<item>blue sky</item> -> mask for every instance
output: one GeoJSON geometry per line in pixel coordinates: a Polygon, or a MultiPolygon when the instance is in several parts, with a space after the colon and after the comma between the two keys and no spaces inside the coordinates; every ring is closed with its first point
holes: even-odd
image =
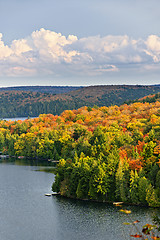
{"type": "Polygon", "coordinates": [[[109,84],[155,84],[160,83],[159,79],[160,71],[160,13],[159,15],[160,4],[160,0],[67,0],[61,0],[57,1],[51,0],[2,0],[0,3],[0,87],[4,86],[27,85],[86,85],[109,84]]]}

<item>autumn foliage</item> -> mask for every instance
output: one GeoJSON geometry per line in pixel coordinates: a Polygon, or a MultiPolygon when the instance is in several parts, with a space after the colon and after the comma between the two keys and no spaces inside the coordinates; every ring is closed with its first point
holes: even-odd
{"type": "Polygon", "coordinates": [[[104,201],[122,201],[153,206],[160,206],[160,101],[150,103],[145,103],[137,102],[130,105],[103,107],[97,108],[83,107],[76,110],[66,110],[60,116],[49,114],[41,114],[38,118],[30,119],[23,121],[0,121],[0,145],[1,151],[10,155],[19,156],[23,156],[31,158],[48,159],[59,161],[53,190],[59,192],[63,195],[71,197],[104,201]]]}

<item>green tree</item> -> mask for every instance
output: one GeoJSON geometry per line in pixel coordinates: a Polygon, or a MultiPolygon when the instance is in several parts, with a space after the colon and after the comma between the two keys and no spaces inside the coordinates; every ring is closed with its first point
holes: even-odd
{"type": "Polygon", "coordinates": [[[160,202],[158,201],[158,197],[155,190],[151,184],[148,186],[146,197],[146,200],[149,206],[152,207],[160,207],[160,202]]]}
{"type": "Polygon", "coordinates": [[[98,164],[93,168],[93,172],[91,176],[91,178],[89,184],[89,195],[91,199],[98,200],[103,200],[103,201],[107,200],[107,194],[109,186],[108,183],[108,176],[106,174],[106,164],[104,163],[100,164],[98,164]]]}
{"type": "Polygon", "coordinates": [[[89,180],[86,176],[81,178],[80,178],[76,192],[76,194],[77,198],[82,199],[88,199],[89,184],[89,180]]]}
{"type": "Polygon", "coordinates": [[[138,194],[140,203],[145,204],[147,204],[146,198],[147,192],[147,190],[149,186],[149,182],[145,176],[139,178],[138,187],[138,194]]]}
{"type": "Polygon", "coordinates": [[[108,199],[111,201],[115,201],[116,199],[115,200],[116,183],[116,173],[118,168],[119,160],[119,151],[115,146],[110,152],[108,156],[107,155],[107,160],[105,161],[106,165],[106,173],[108,176],[108,199]]]}
{"type": "Polygon", "coordinates": [[[120,201],[127,202],[129,198],[129,164],[125,161],[120,160],[118,168],[116,174],[116,192],[115,190],[116,195],[116,199],[120,201]]]}
{"type": "Polygon", "coordinates": [[[139,178],[138,174],[136,170],[134,171],[132,170],[130,174],[130,197],[132,202],[137,204],[140,203],[139,198],[139,191],[138,193],[139,187],[139,178]]]}
{"type": "Polygon", "coordinates": [[[1,131],[0,134],[0,151],[2,151],[4,145],[5,139],[4,135],[1,131]]]}

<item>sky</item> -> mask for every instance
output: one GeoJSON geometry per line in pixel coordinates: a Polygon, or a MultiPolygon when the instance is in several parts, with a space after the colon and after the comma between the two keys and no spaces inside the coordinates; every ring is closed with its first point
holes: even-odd
{"type": "Polygon", "coordinates": [[[115,84],[140,84],[145,85],[156,84],[160,84],[160,13],[159,15],[160,4],[160,0],[66,0],[0,0],[0,87],[9,86],[31,85],[74,86],[100,85],[115,84]]]}

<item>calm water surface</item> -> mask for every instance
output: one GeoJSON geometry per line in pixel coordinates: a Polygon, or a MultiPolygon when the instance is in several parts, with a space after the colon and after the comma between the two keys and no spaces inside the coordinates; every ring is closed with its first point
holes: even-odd
{"type": "MultiPolygon", "coordinates": [[[[42,167],[33,165],[17,165],[18,162],[1,162],[0,165],[0,239],[3,240],[82,240],[120,240],[129,239],[130,230],[128,226],[125,226],[121,223],[129,221],[126,215],[119,212],[117,208],[111,205],[99,203],[93,203],[71,200],[59,197],[47,197],[43,195],[46,193],[51,193],[51,186],[54,179],[54,174],[37,171],[42,167]]],[[[132,210],[131,216],[133,220],[139,220],[143,222],[141,224],[151,221],[151,216],[154,210],[145,208],[133,207],[126,207],[132,210]]]]}
{"type": "MultiPolygon", "coordinates": [[[[15,118],[5,118],[1,120],[12,121],[16,121],[20,120],[24,121],[25,120],[29,118],[26,117],[19,117],[15,118]]],[[[38,117],[29,117],[30,120],[31,119],[36,118],[38,117]]]]}

